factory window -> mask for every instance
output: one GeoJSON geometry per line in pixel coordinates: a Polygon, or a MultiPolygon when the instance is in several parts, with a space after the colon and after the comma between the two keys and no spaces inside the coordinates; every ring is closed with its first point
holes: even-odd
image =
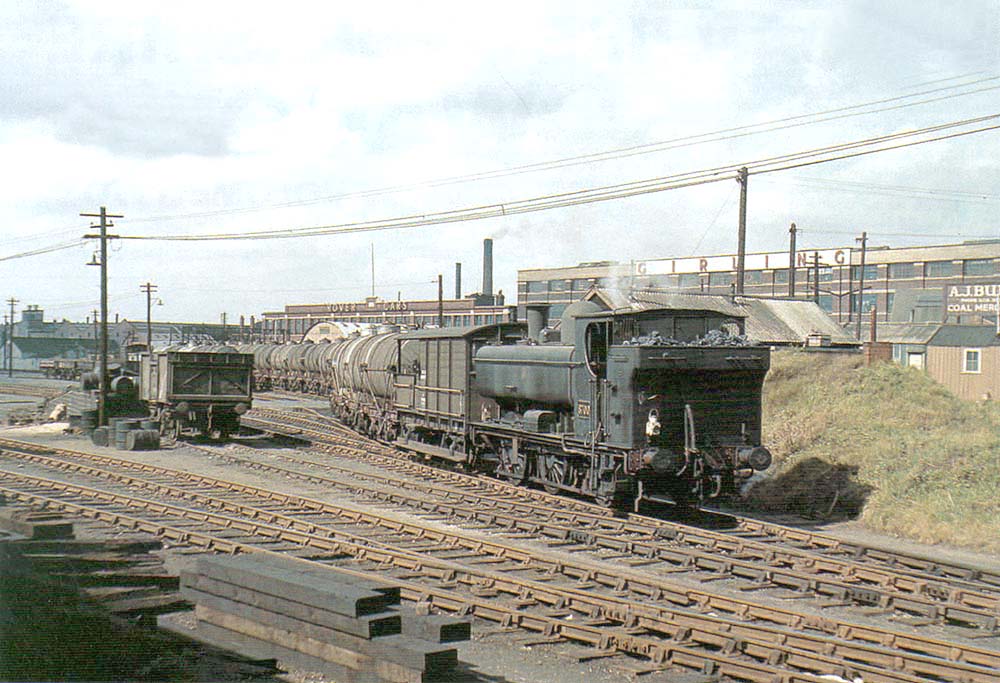
{"type": "Polygon", "coordinates": [[[519,293],[522,292],[526,292],[528,288],[527,283],[520,280],[517,284],[517,288],[519,293]]]}
{"type": "Polygon", "coordinates": [[[594,281],[593,279],[573,279],[572,282],[572,291],[583,292],[587,291],[591,286],[594,281]]]}
{"type": "Polygon", "coordinates": [[[748,271],[744,271],[744,282],[751,285],[762,284],[764,281],[764,275],[763,271],[757,270],[750,270],[748,271]]]}
{"type": "Polygon", "coordinates": [[[911,263],[892,263],[888,265],[888,275],[890,279],[903,279],[912,278],[917,275],[916,271],[915,264],[911,263]]]}
{"type": "Polygon", "coordinates": [[[734,276],[732,272],[714,272],[709,275],[709,282],[710,286],[729,286],[734,280],[734,276]]]}
{"type": "Polygon", "coordinates": [[[925,263],[925,277],[946,277],[954,275],[954,264],[950,261],[934,261],[925,263]]]}
{"type": "MultiPolygon", "coordinates": [[[[871,311],[871,309],[877,307],[878,295],[874,293],[864,294],[861,302],[862,304],[860,309],[862,313],[867,313],[871,311]]],[[[857,295],[853,295],[854,305],[854,310],[859,310],[857,305],[858,299],[857,295]]]]}
{"type": "Polygon", "coordinates": [[[658,275],[646,278],[646,287],[654,289],[667,289],[676,286],[677,277],[669,275],[658,275]]]}
{"type": "Polygon", "coordinates": [[[833,300],[831,295],[827,295],[821,294],[819,297],[818,304],[822,310],[828,313],[832,313],[833,309],[833,300]]]}
{"type": "Polygon", "coordinates": [[[571,281],[559,279],[555,279],[550,281],[549,291],[554,292],[560,292],[567,291],[571,288],[569,287],[571,281]]]}
{"type": "Polygon", "coordinates": [[[696,288],[700,286],[699,274],[695,273],[684,273],[679,276],[679,288],[696,288]]]}
{"type": "Polygon", "coordinates": [[[549,291],[548,284],[550,284],[546,281],[529,281],[527,284],[527,291],[532,293],[547,292],[549,291]]]}
{"type": "Polygon", "coordinates": [[[829,266],[821,266],[819,269],[819,280],[822,282],[829,282],[833,280],[833,268],[829,266]]]}
{"type": "MultiPolygon", "coordinates": [[[[875,280],[878,276],[878,269],[877,265],[866,265],[864,268],[864,279],[868,281],[875,280]]],[[[859,280],[861,275],[861,266],[851,266],[851,275],[853,280],[859,280]]]]}
{"type": "Polygon", "coordinates": [[[890,292],[886,294],[886,312],[891,312],[893,307],[894,301],[894,293],[890,292]]]}
{"type": "Polygon", "coordinates": [[[980,365],[981,349],[964,349],[963,353],[964,357],[963,373],[973,373],[977,374],[981,372],[980,365]]]}
{"type": "Polygon", "coordinates": [[[548,313],[550,326],[555,322],[553,321],[560,319],[562,315],[566,308],[566,304],[559,304],[551,306],[548,313]]]}
{"type": "Polygon", "coordinates": [[[965,276],[982,276],[994,274],[994,265],[992,259],[971,259],[963,262],[963,272],[965,276]]]}
{"type": "Polygon", "coordinates": [[[774,270],[774,282],[780,284],[784,284],[788,282],[788,270],[784,269],[779,270],[774,270]]]}

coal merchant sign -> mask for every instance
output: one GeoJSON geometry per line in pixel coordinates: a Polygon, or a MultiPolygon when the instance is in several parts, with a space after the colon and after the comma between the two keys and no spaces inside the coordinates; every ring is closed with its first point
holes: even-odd
{"type": "Polygon", "coordinates": [[[957,285],[945,287],[946,309],[949,314],[969,314],[996,313],[998,309],[998,299],[1000,299],[1000,284],[979,284],[975,285],[957,285]]]}

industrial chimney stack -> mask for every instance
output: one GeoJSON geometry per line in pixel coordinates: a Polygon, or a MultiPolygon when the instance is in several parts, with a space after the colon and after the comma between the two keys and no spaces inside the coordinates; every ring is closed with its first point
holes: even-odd
{"type": "Polygon", "coordinates": [[[482,296],[489,297],[493,295],[493,240],[490,238],[485,238],[483,248],[483,273],[482,296]]]}
{"type": "Polygon", "coordinates": [[[462,275],[462,264],[459,262],[455,262],[455,299],[458,300],[462,298],[462,285],[461,281],[462,275]]]}

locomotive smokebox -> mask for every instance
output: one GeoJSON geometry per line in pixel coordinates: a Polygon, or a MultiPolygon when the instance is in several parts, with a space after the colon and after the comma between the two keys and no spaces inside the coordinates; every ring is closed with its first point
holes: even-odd
{"type": "Polygon", "coordinates": [[[483,246],[483,272],[482,295],[487,297],[493,295],[493,240],[490,238],[485,238],[483,246]]]}

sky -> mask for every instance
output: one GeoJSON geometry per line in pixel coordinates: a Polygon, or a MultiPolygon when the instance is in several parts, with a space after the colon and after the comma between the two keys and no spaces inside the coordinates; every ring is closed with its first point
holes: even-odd
{"type": "MultiPolygon", "coordinates": [[[[99,303],[99,269],[87,266],[97,245],[93,241],[35,256],[7,258],[80,240],[101,205],[116,215],[114,235],[155,238],[337,226],[498,205],[722,167],[1000,113],[1000,0],[827,2],[409,2],[324,3],[186,2],[159,3],[8,0],[0,5],[0,169],[4,189],[0,194],[0,296],[43,307],[47,318],[83,320],[99,303]]],[[[145,318],[144,282],[157,284],[156,320],[232,322],[291,304],[359,301],[371,293],[373,251],[375,293],[383,298],[433,299],[442,273],[446,296],[454,292],[455,262],[463,263],[463,292],[480,290],[483,238],[494,238],[495,286],[515,301],[517,269],[736,252],[739,187],[729,173],[716,182],[540,211],[419,227],[265,240],[115,240],[108,259],[110,312],[129,319],[145,318]]],[[[789,222],[797,223],[800,249],[848,246],[865,230],[874,245],[907,246],[1000,237],[1000,130],[990,131],[748,178],[747,250],[786,251],[789,222]]]]}

